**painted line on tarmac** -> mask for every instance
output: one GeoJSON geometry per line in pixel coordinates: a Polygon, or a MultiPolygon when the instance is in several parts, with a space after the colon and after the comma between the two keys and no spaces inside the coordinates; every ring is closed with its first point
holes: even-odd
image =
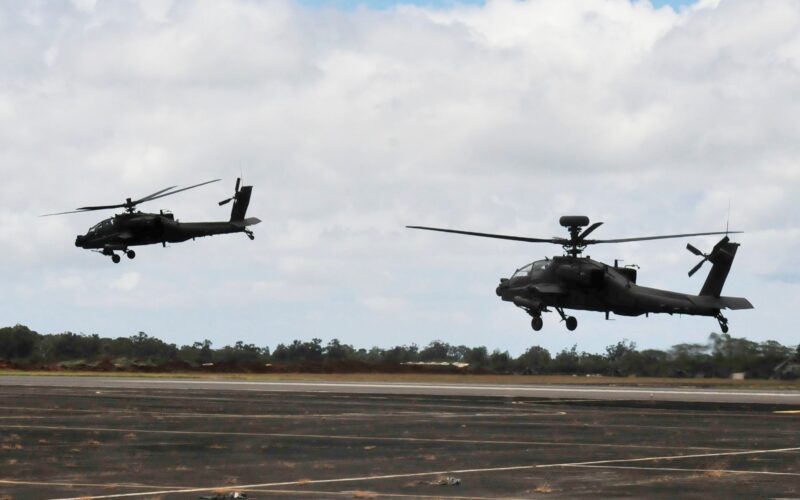
{"type": "Polygon", "coordinates": [[[608,465],[573,465],[567,467],[584,468],[599,468],[622,469],[659,471],[692,472],[713,473],[736,474],[771,475],[784,476],[800,476],[800,473],[792,472],[753,471],[749,470],[712,469],[682,468],[653,467],[620,466],[608,465]]]}
{"type": "Polygon", "coordinates": [[[565,467],[606,464],[666,460],[672,460],[692,458],[745,455],[757,454],[780,453],[793,452],[800,451],[800,447],[795,447],[791,448],[785,448],[761,450],[748,450],[686,455],[645,457],[630,459],[619,459],[581,462],[564,464],[548,465],[544,465],[539,467],[565,467]]]}
{"type": "Polygon", "coordinates": [[[772,413],[779,414],[800,414],[800,410],[785,410],[781,411],[775,411],[772,413]]]}
{"type": "Polygon", "coordinates": [[[188,493],[194,493],[218,490],[243,490],[287,486],[296,486],[314,484],[329,484],[368,481],[386,479],[397,479],[441,475],[515,471],[547,468],[568,467],[644,461],[665,460],[673,460],[689,458],[755,454],[779,453],[800,451],[800,447],[773,449],[687,455],[666,456],[584,462],[548,464],[538,464],[488,468],[453,470],[445,470],[411,473],[312,480],[308,479],[270,483],[231,486],[231,485],[208,487],[154,491],[68,498],[57,500],[91,500],[165,494],[188,493]]]}
{"type": "MultiPolygon", "coordinates": [[[[738,396],[761,397],[792,398],[800,397],[800,392],[769,392],[733,390],[679,389],[668,389],[656,387],[624,388],[595,387],[563,385],[543,386],[536,385],[454,384],[397,383],[379,382],[278,382],[222,380],[192,380],[180,379],[92,378],[90,382],[110,384],[111,388],[137,388],[125,384],[152,385],[192,385],[223,386],[282,387],[309,388],[309,392],[322,392],[330,388],[395,389],[426,389],[479,391],[483,390],[533,392],[593,393],[652,395],[738,396]]],[[[106,387],[75,384],[63,387],[88,387],[101,388],[106,387]]],[[[23,385],[32,386],[36,383],[28,383],[23,385]]],[[[25,382],[37,382],[32,379],[25,382]]]]}
{"type": "MultiPolygon", "coordinates": [[[[316,490],[297,490],[275,489],[247,489],[246,493],[269,493],[310,496],[343,496],[349,498],[364,498],[413,498],[417,499],[423,497],[434,498],[464,500],[530,500],[529,498],[519,497],[494,496],[490,497],[468,496],[454,496],[450,495],[442,496],[437,495],[431,496],[416,494],[384,493],[367,490],[352,490],[338,491],[316,490]]],[[[236,491],[235,487],[231,490],[236,491]]]]}
{"type": "Polygon", "coordinates": [[[732,450],[728,448],[669,446],[629,444],[591,443],[536,441],[459,439],[380,436],[336,435],[287,433],[230,432],[220,431],[157,430],[151,429],[84,427],[4,424],[0,423],[0,429],[43,430],[83,432],[101,432],[178,435],[233,436],[258,437],[344,440],[404,442],[468,444],[497,445],[550,446],[557,446],[636,449],[664,449],[668,450],[681,449],[708,450],[732,450]]]}
{"type": "Polygon", "coordinates": [[[139,488],[162,489],[181,489],[186,487],[180,486],[165,486],[151,485],[132,483],[82,483],[60,482],[30,481],[0,479],[0,484],[31,486],[54,486],[77,487],[91,487],[114,488],[139,488]]]}
{"type": "Polygon", "coordinates": [[[329,388],[423,389],[464,390],[509,390],[529,392],[565,392],[588,393],[684,395],[780,397],[800,397],[800,393],[745,391],[735,391],[731,390],[713,391],[700,389],[692,390],[686,390],[655,388],[639,388],[635,389],[602,387],[596,388],[564,386],[495,385],[425,384],[391,383],[297,382],[230,381],[211,380],[121,379],[104,379],[97,382],[123,383],[130,381],[147,384],[225,385],[280,387],[306,387],[314,389],[329,388]]]}

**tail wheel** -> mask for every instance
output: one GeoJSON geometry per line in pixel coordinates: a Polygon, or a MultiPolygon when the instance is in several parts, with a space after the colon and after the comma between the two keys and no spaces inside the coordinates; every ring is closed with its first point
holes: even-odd
{"type": "Polygon", "coordinates": [[[541,317],[542,316],[535,316],[532,318],[531,325],[533,330],[535,331],[539,331],[542,329],[543,325],[543,321],[541,317]]]}

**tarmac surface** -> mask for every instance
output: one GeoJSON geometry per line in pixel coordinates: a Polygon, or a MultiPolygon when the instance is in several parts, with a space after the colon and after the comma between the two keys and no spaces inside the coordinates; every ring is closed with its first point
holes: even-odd
{"type": "Polygon", "coordinates": [[[700,402],[782,404],[800,405],[800,390],[765,390],[714,388],[623,386],[574,385],[485,384],[398,382],[335,382],[313,381],[261,381],[190,379],[58,376],[0,376],[0,385],[20,385],[62,387],[151,389],[233,390],[284,392],[310,392],[364,394],[391,394],[414,395],[526,397],[559,398],[577,398],[607,400],[622,400],[700,402]]]}
{"type": "Polygon", "coordinates": [[[200,385],[178,381],[163,384],[111,383],[110,379],[58,377],[1,377],[0,384],[0,499],[81,498],[198,498],[222,491],[247,493],[248,498],[610,498],[800,498],[800,404],[777,396],[758,396],[775,401],[738,403],[663,401],[655,398],[610,399],[619,393],[582,393],[580,398],[556,392],[495,395],[492,391],[505,389],[474,389],[465,394],[439,394],[438,384],[402,384],[408,392],[391,394],[383,386],[364,393],[334,384],[330,387],[282,386],[278,389],[235,384],[200,385]]]}

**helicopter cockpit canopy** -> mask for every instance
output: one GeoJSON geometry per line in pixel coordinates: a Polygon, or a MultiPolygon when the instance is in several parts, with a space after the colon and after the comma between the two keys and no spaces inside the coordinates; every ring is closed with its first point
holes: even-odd
{"type": "Polygon", "coordinates": [[[512,278],[527,277],[531,270],[533,265],[533,263],[531,263],[517,270],[512,276],[512,278]]]}
{"type": "Polygon", "coordinates": [[[550,265],[551,261],[547,260],[540,260],[529,264],[519,269],[512,275],[512,279],[522,277],[529,277],[534,278],[545,270],[550,265]]]}
{"type": "Polygon", "coordinates": [[[102,231],[109,228],[113,227],[113,218],[108,218],[98,223],[90,228],[87,234],[94,234],[102,231]]]}

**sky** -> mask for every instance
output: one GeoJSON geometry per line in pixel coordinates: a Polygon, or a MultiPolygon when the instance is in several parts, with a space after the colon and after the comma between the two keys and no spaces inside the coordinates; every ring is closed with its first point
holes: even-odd
{"type": "MultiPolygon", "coordinates": [[[[705,0],[675,3],[619,0],[491,0],[479,3],[298,3],[290,1],[71,1],[0,3],[0,274],[0,325],[24,324],[42,333],[69,331],[117,337],[144,332],[180,345],[209,338],[217,347],[240,340],[262,346],[320,337],[366,347],[442,341],[521,353],[530,345],[597,352],[626,337],[645,349],[706,340],[719,327],[713,318],[666,316],[627,318],[577,311],[578,329],[569,333],[554,313],[545,316],[544,330],[532,332],[527,314],[494,296],[498,280],[531,261],[561,253],[555,247],[407,230],[413,224],[539,237],[562,236],[558,216],[581,213],[605,224],[593,234],[599,239],[731,229],[745,231],[724,294],[748,297],[756,309],[728,313],[733,336],[798,344],[792,313],[800,308],[800,214],[795,204],[800,190],[800,4],[794,0],[705,0]],[[138,247],[136,259],[115,265],[106,257],[74,247],[74,238],[111,212],[42,218],[38,215],[87,205],[117,203],[173,185],[187,186],[219,177],[224,181],[141,206],[148,210],[171,209],[181,221],[226,220],[230,211],[216,202],[231,195],[239,173],[255,190],[248,215],[261,218],[252,242],[243,235],[227,235],[168,246],[138,247]]],[[[687,241],[708,252],[715,237],[592,247],[588,253],[594,259],[639,264],[639,284],[697,294],[709,266],[690,279],[686,273],[698,260],[684,248],[687,241]]]]}

